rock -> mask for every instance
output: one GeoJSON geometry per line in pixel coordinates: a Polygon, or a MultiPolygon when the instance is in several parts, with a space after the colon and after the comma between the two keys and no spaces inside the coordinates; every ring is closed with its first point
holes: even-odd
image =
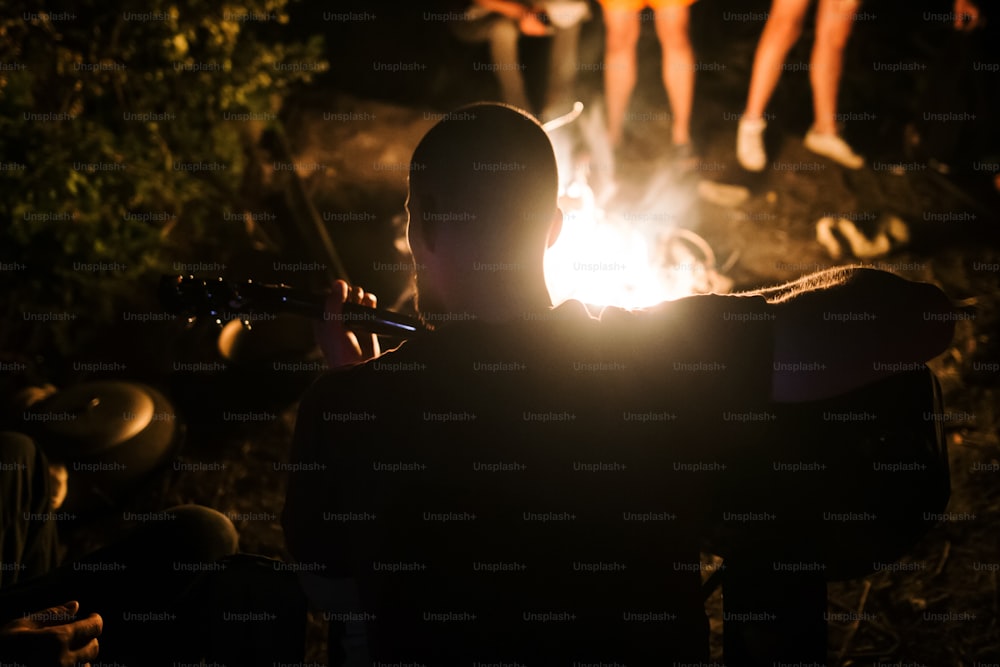
{"type": "Polygon", "coordinates": [[[698,184],[697,189],[698,195],[704,200],[717,205],[729,208],[734,208],[743,204],[749,199],[750,193],[749,189],[743,186],[726,184],[705,180],[701,180],[698,184]]]}

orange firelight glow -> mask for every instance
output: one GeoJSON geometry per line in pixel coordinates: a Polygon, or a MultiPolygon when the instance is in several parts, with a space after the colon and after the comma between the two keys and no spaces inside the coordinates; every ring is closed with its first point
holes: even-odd
{"type": "Polygon", "coordinates": [[[728,291],[733,283],[715,271],[715,259],[711,249],[701,237],[688,230],[673,227],[662,231],[652,238],[624,215],[605,212],[597,205],[592,191],[583,179],[575,179],[561,193],[559,204],[564,214],[562,233],[545,258],[545,277],[554,305],[572,298],[596,306],[616,306],[629,309],[648,307],[661,302],[695,294],[728,291]]]}

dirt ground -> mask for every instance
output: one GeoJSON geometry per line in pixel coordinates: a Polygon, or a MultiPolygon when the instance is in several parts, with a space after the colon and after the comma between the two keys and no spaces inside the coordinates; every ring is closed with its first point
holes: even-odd
{"type": "MultiPolygon", "coordinates": [[[[659,80],[658,47],[647,20],[640,44],[640,73],[619,174],[625,190],[611,203],[619,213],[640,211],[663,224],[643,229],[653,238],[673,228],[691,229],[707,241],[735,291],[791,280],[814,270],[860,260],[849,252],[835,259],[817,238],[817,221],[828,216],[853,219],[868,239],[875,239],[891,217],[903,222],[909,237],[861,260],[911,278],[936,283],[974,316],[959,322],[953,346],[931,364],[942,384],[953,494],[947,512],[975,519],[941,522],[901,561],[912,566],[830,585],[831,611],[856,613],[861,622],[831,622],[830,665],[913,665],[963,667],[1000,661],[998,565],[1000,561],[1000,447],[997,408],[1000,296],[998,195],[986,174],[966,171],[943,176],[907,150],[905,126],[921,102],[917,76],[877,77],[864,64],[876,59],[934,58],[940,27],[888,40],[885,31],[911,24],[928,3],[871,7],[881,18],[858,24],[843,81],[842,109],[878,118],[846,124],[845,134],[868,159],[868,167],[853,173],[823,160],[821,170],[768,170],[757,176],[740,170],[733,155],[736,121],[727,119],[741,110],[755,41],[762,23],[721,24],[712,17],[735,4],[705,0],[693,20],[692,33],[701,61],[712,65],[699,74],[693,129],[701,162],[695,172],[679,176],[670,170],[667,101],[659,80]],[[698,181],[744,187],[744,200],[732,207],[710,202],[698,181]],[[923,612],[967,613],[966,620],[950,623],[924,620],[923,612]]],[[[422,133],[444,112],[460,104],[497,95],[491,75],[470,68],[485,52],[448,40],[442,26],[411,27],[412,12],[361,25],[323,27],[330,42],[331,74],[289,101],[283,119],[297,164],[317,166],[299,172],[309,197],[333,239],[352,280],[380,294],[382,305],[391,305],[404,291],[407,274],[398,241],[405,190],[405,164],[422,133]],[[396,77],[370,69],[375,60],[427,64],[420,76],[396,77]]],[[[188,428],[180,461],[223,461],[225,471],[163,473],[142,496],[129,501],[137,510],[197,501],[235,517],[244,550],[287,559],[278,521],[286,480],[272,465],[286,459],[298,395],[315,374],[285,376],[220,374],[207,379],[163,378],[188,428]],[[276,419],[262,426],[238,427],[205,418],[230,401],[273,409],[276,419]]],[[[815,163],[800,142],[809,122],[808,74],[789,71],[774,99],[768,145],[776,163],[815,163]]],[[[293,275],[272,269],[272,254],[254,249],[247,239],[234,239],[233,273],[252,274],[259,280],[316,281],[316,274],[293,275]]],[[[213,331],[164,331],[175,338],[168,352],[190,359],[214,360],[213,331]]],[[[581,70],[577,90],[590,115],[600,108],[600,74],[581,70]]],[[[309,249],[297,247],[291,231],[263,229],[282,244],[281,259],[315,260],[309,249]]],[[[602,36],[596,19],[584,30],[580,62],[599,62],[602,36]]],[[[83,552],[103,539],[101,518],[70,539],[70,553],[83,552]]],[[[314,622],[309,659],[325,663],[322,629],[314,622]]],[[[789,62],[808,61],[808,44],[793,48],[789,62]]],[[[545,50],[533,44],[525,54],[531,63],[543,60],[545,50]]],[[[262,201],[277,195],[266,190],[274,174],[263,173],[262,201]]],[[[983,161],[998,153],[995,145],[981,145],[983,161]]],[[[766,10],[767,3],[753,2],[747,11],[766,10]]],[[[301,15],[322,10],[306,2],[301,15]]],[[[593,127],[593,117],[585,116],[579,127],[593,127]]],[[[718,595],[708,605],[719,615],[718,595]]]]}

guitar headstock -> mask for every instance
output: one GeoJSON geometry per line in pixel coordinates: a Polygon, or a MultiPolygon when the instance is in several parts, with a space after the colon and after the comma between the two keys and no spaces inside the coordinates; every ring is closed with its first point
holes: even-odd
{"type": "Polygon", "coordinates": [[[234,285],[220,277],[215,280],[209,280],[198,278],[192,275],[164,275],[161,279],[158,295],[164,308],[175,315],[187,318],[189,323],[199,319],[210,319],[221,325],[230,320],[240,311],[240,296],[234,285]]]}
{"type": "MultiPolygon", "coordinates": [[[[220,325],[238,319],[249,328],[253,320],[272,319],[279,313],[287,313],[319,319],[323,318],[327,293],[306,291],[282,284],[263,284],[249,280],[239,283],[228,281],[220,277],[216,279],[205,279],[190,275],[164,275],[159,286],[159,298],[165,309],[192,322],[204,318],[220,325]]],[[[386,336],[407,337],[426,331],[423,323],[414,318],[387,310],[367,307],[345,302],[342,315],[344,327],[386,336]]]]}

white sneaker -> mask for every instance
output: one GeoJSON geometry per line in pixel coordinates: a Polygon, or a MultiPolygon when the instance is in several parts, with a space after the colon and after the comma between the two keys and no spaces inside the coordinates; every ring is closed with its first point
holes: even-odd
{"type": "Polygon", "coordinates": [[[864,158],[854,152],[852,148],[837,134],[822,134],[810,129],[805,138],[804,143],[805,147],[815,153],[826,157],[850,169],[860,169],[864,164],[864,158]]]}
{"type": "Polygon", "coordinates": [[[748,171],[759,172],[766,166],[767,158],[763,141],[763,133],[766,126],[766,121],[762,119],[744,119],[739,122],[737,138],[737,158],[742,167],[748,171]]]}

